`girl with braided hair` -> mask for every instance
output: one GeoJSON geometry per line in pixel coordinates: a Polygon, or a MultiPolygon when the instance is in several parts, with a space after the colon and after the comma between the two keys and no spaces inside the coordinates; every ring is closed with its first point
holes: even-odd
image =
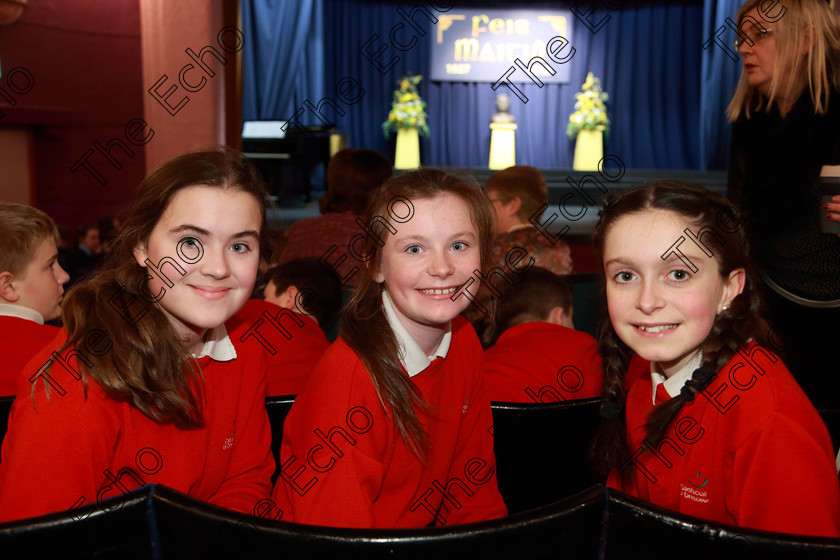
{"type": "Polygon", "coordinates": [[[594,235],[603,265],[609,321],[604,320],[598,335],[604,370],[602,424],[594,445],[594,458],[608,478],[609,486],[667,509],[719,523],[776,532],[840,537],[840,494],[829,435],[818,414],[779,357],[766,347],[764,336],[768,328],[759,315],[758,286],[738,211],[725,199],[695,184],[678,181],[655,181],[627,190],[606,199],[594,235]],[[651,363],[650,374],[625,376],[633,352],[651,363]]]}

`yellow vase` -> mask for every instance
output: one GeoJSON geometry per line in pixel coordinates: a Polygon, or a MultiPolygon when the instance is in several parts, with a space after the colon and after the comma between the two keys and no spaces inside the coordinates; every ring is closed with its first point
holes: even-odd
{"type": "Polygon", "coordinates": [[[415,128],[400,128],[397,133],[395,161],[395,169],[417,169],[420,165],[420,155],[418,130],[415,128]]]}
{"type": "Polygon", "coordinates": [[[601,131],[589,130],[580,130],[577,135],[573,166],[573,170],[584,171],[597,171],[599,163],[603,157],[603,134],[601,131]]]}

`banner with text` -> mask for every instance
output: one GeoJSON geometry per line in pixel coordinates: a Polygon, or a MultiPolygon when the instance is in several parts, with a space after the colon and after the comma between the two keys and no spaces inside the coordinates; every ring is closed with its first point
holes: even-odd
{"type": "MultiPolygon", "coordinates": [[[[517,58],[525,64],[535,55],[546,60],[546,46],[553,37],[560,36],[570,41],[572,30],[571,12],[566,10],[496,10],[469,9],[454,13],[439,14],[435,30],[435,40],[431,42],[431,68],[430,79],[438,81],[497,82],[502,74],[517,58]]],[[[555,66],[556,73],[552,76],[539,65],[535,65],[535,74],[545,83],[568,83],[570,79],[569,64],[555,66]]],[[[525,75],[519,72],[511,78],[517,81],[529,81],[525,75]]]]}

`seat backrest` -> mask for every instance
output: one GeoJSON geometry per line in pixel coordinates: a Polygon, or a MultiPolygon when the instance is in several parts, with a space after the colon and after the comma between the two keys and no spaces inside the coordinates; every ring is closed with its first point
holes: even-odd
{"type": "Polygon", "coordinates": [[[602,301],[604,297],[601,285],[601,275],[593,273],[571,274],[567,277],[571,281],[572,291],[575,329],[589,334],[597,338],[597,324],[603,306],[602,301]]]}
{"type": "Polygon", "coordinates": [[[493,429],[499,488],[511,513],[520,512],[555,502],[603,481],[594,469],[589,456],[589,449],[600,420],[599,411],[601,398],[593,398],[553,403],[491,403],[494,422],[493,429]]]}
{"type": "Polygon", "coordinates": [[[9,523],[0,524],[0,556],[5,560],[17,559],[28,560],[45,558],[66,559],[150,559],[160,557],[151,525],[154,521],[150,511],[154,486],[144,486],[126,495],[67,511],[9,523]]]}
{"type": "Polygon", "coordinates": [[[11,410],[11,407],[15,397],[0,397],[0,443],[2,443],[8,428],[8,422],[11,410]]]}
{"type": "Polygon", "coordinates": [[[598,551],[604,495],[602,487],[593,488],[566,501],[526,513],[481,523],[439,528],[385,530],[344,529],[310,526],[280,521],[269,521],[217,508],[166,488],[159,487],[155,499],[155,509],[160,529],[160,543],[166,557],[175,558],[195,557],[208,558],[340,558],[437,560],[475,558],[486,560],[521,558],[536,559],[564,557],[573,558],[595,558],[598,551]]]}
{"type": "Polygon", "coordinates": [[[717,524],[672,512],[608,488],[604,557],[608,560],[627,558],[639,558],[643,550],[643,557],[647,560],[680,558],[680,560],[709,560],[719,558],[752,560],[758,558],[763,560],[840,558],[840,540],[808,537],[770,533],[717,524]]]}
{"type": "MultiPolygon", "coordinates": [[[[282,439],[283,429],[285,419],[294,403],[295,395],[288,396],[268,397],[265,400],[265,405],[271,428],[271,433],[272,437],[271,448],[275,459],[275,463],[279,466],[279,456],[282,439]]],[[[279,474],[279,469],[276,469],[271,481],[274,482],[279,474]]]]}
{"type": "Polygon", "coordinates": [[[840,409],[834,408],[836,409],[820,409],[818,412],[826,426],[832,441],[833,448],[836,453],[840,447],[840,409]]]}

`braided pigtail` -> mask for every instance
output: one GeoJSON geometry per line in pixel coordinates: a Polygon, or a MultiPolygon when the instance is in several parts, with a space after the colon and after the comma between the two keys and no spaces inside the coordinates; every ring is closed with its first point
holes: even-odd
{"type": "Polygon", "coordinates": [[[633,354],[629,347],[623,343],[615,333],[605,309],[598,327],[598,347],[602,360],[603,383],[602,392],[603,398],[600,409],[601,422],[594,438],[591,455],[597,469],[605,477],[612,468],[625,463],[629,458],[629,450],[626,437],[626,422],[624,412],[626,397],[624,377],[633,354]]]}

